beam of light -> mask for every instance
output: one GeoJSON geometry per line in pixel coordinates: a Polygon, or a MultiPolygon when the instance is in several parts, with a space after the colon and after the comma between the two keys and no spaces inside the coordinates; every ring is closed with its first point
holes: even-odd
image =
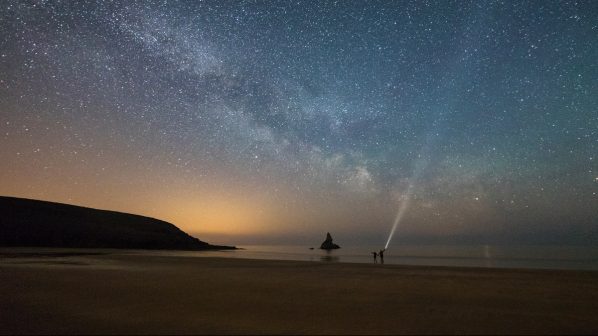
{"type": "Polygon", "coordinates": [[[386,243],[385,245],[385,249],[387,249],[394,235],[396,229],[399,223],[404,216],[408,208],[410,203],[413,186],[413,184],[410,184],[409,186],[406,194],[403,201],[399,207],[392,227],[386,243]]]}
{"type": "MultiPolygon", "coordinates": [[[[385,246],[385,249],[387,249],[392,239],[399,224],[409,208],[414,190],[415,186],[423,172],[428,163],[429,162],[425,159],[426,155],[422,156],[420,153],[418,161],[416,161],[412,177],[402,201],[399,207],[385,246]]],[[[422,151],[426,154],[429,149],[429,144],[431,139],[428,135],[427,144],[422,151]]]]}
{"type": "MultiPolygon", "coordinates": [[[[421,176],[429,163],[429,159],[432,153],[432,149],[439,140],[440,135],[447,116],[455,105],[456,101],[452,98],[459,95],[460,91],[459,87],[469,82],[464,75],[460,80],[452,81],[447,81],[442,85],[445,93],[445,99],[439,99],[439,101],[445,101],[445,105],[440,105],[433,111],[430,126],[427,132],[425,141],[416,161],[410,183],[404,198],[399,207],[388,238],[384,248],[387,249],[394,235],[396,230],[409,208],[411,202],[413,191],[421,176]]],[[[446,72],[448,75],[455,74],[467,73],[466,63],[461,61],[465,55],[462,52],[461,56],[454,59],[451,66],[449,66],[446,72]]],[[[461,48],[457,49],[465,50],[480,46],[481,40],[474,35],[470,36],[464,36],[461,48]]],[[[483,18],[491,14],[492,11],[487,8],[480,8],[478,12],[473,13],[473,17],[480,19],[471,20],[473,28],[483,22],[487,22],[483,18]]],[[[478,31],[476,28],[470,31],[478,31]]]]}

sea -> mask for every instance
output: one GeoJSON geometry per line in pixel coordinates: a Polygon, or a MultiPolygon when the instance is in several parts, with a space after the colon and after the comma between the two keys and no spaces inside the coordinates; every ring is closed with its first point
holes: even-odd
{"type": "MultiPolygon", "coordinates": [[[[598,270],[598,247],[588,246],[502,246],[486,245],[464,246],[414,245],[390,246],[384,253],[384,263],[395,265],[453,266],[468,267],[554,269],[585,270],[598,270]]],[[[375,263],[372,252],[378,251],[381,247],[371,246],[348,246],[335,250],[329,251],[321,250],[315,247],[296,245],[247,245],[238,250],[212,251],[131,251],[122,253],[137,253],[167,256],[208,257],[223,257],[230,258],[303,261],[329,263],[375,263]]],[[[376,263],[381,263],[380,257],[376,263]]]]}

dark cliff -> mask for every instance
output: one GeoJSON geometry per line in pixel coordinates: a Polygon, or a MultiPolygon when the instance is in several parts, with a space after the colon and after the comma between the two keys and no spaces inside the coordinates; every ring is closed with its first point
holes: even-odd
{"type": "Polygon", "coordinates": [[[235,247],[211,245],[187,234],[172,224],[152,218],[120,212],[101,210],[51,202],[0,196],[0,246],[29,246],[52,247],[93,248],[159,249],[196,250],[221,249],[233,249],[235,247]]]}

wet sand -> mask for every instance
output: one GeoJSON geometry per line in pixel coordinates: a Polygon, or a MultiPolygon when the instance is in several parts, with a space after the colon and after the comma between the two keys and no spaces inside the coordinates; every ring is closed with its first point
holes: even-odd
{"type": "Polygon", "coordinates": [[[39,255],[0,254],[0,333],[5,334],[95,334],[390,334],[598,334],[598,272],[429,267],[209,258],[166,257],[134,255],[100,254],[47,256],[39,255]]]}

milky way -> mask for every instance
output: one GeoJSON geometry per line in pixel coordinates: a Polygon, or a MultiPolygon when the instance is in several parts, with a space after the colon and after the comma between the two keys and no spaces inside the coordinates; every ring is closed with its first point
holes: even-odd
{"type": "Polygon", "coordinates": [[[155,1],[139,2],[7,1],[0,7],[0,168],[0,194],[43,199],[138,213],[169,220],[191,233],[224,242],[283,242],[309,240],[331,231],[345,240],[384,244],[400,205],[409,203],[398,230],[399,240],[418,242],[598,243],[598,2],[419,1],[155,1]]]}

